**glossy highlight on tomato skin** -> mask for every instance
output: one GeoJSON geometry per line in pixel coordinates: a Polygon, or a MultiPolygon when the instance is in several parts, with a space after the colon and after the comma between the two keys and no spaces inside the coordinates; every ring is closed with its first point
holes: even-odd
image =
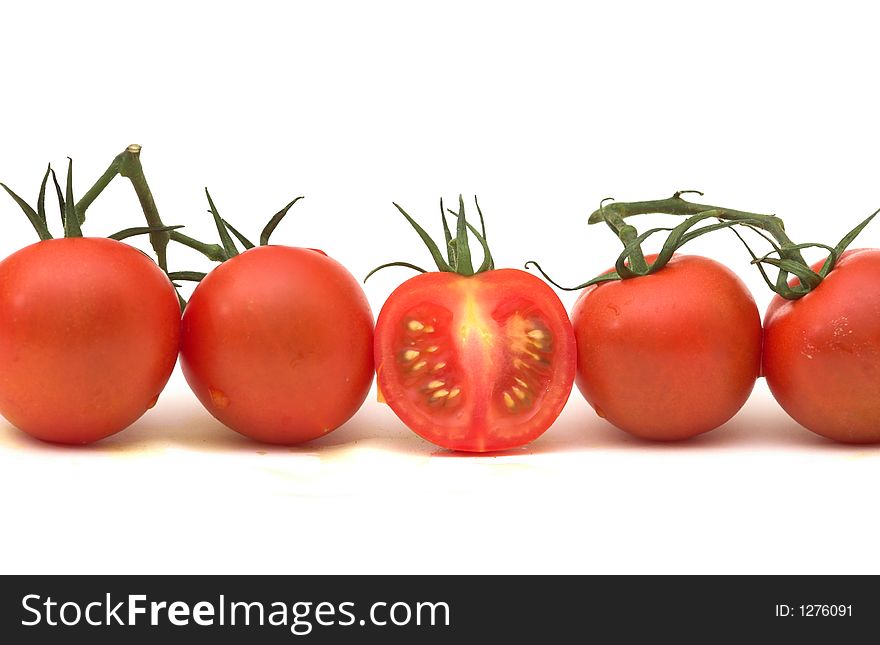
{"type": "Polygon", "coordinates": [[[373,316],[360,284],[343,266],[318,250],[281,246],[263,246],[248,250],[216,267],[196,288],[187,306],[182,320],[181,365],[188,384],[206,409],[224,425],[244,435],[265,443],[296,444],[318,438],[339,427],[355,414],[367,396],[373,377],[372,343],[373,316]]]}
{"type": "Polygon", "coordinates": [[[502,268],[468,277],[449,272],[435,272],[418,275],[399,286],[385,302],[376,324],[375,357],[379,389],[385,401],[408,427],[428,441],[448,449],[471,452],[499,451],[525,445],[547,430],[563,409],[573,386],[575,367],[574,337],[565,309],[554,292],[543,281],[523,271],[502,268]]]}
{"type": "Polygon", "coordinates": [[[675,255],[663,269],[651,275],[590,286],[581,294],[571,314],[578,345],[578,387],[597,414],[624,431],[646,439],[666,441],[686,439],[711,430],[730,420],[745,403],[759,374],[762,336],[760,316],[751,294],[735,274],[721,264],[702,256],[675,255]]]}
{"type": "MultiPolygon", "coordinates": [[[[789,415],[806,428],[827,438],[846,443],[880,443],[880,281],[880,249],[857,249],[844,252],[831,272],[814,290],[797,300],[786,300],[776,295],[768,308],[764,322],[765,331],[763,371],[772,394],[789,415]]],[[[817,262],[812,268],[818,272],[823,262],[817,262]]]]}
{"type": "Polygon", "coordinates": [[[180,308],[172,284],[156,264],[137,249],[113,240],[98,238],[68,238],[42,241],[19,250],[0,262],[0,414],[16,427],[43,441],[85,445],[127,428],[154,405],[169,378],[177,358],[179,344],[180,308]]]}

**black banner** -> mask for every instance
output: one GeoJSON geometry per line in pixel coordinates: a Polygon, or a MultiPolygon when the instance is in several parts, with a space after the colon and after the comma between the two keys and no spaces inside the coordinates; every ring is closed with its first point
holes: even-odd
{"type": "Polygon", "coordinates": [[[660,636],[714,642],[719,637],[792,637],[808,635],[838,640],[880,628],[880,598],[875,577],[629,576],[588,577],[510,576],[484,577],[448,576],[208,576],[8,577],[2,577],[0,639],[7,643],[32,643],[209,642],[213,638],[236,638],[248,643],[401,642],[447,642],[464,637],[491,637],[494,641],[536,639],[553,642],[574,637],[590,640],[612,636],[613,641],[660,636]]]}

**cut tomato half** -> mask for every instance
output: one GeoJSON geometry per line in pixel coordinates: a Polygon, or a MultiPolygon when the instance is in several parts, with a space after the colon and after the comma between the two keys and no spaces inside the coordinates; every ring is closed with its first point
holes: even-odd
{"type": "Polygon", "coordinates": [[[530,273],[512,269],[500,269],[469,276],[446,272],[425,273],[410,279],[393,292],[380,313],[376,329],[375,351],[379,388],[385,400],[404,423],[422,437],[447,449],[479,452],[503,450],[523,445],[540,436],[560,414],[571,392],[576,366],[574,335],[564,307],[550,287],[530,273]]]}

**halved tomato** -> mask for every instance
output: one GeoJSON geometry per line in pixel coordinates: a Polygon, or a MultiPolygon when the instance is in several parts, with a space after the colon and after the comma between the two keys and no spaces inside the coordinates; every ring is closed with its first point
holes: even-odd
{"type": "Polygon", "coordinates": [[[405,424],[422,437],[444,448],[474,452],[497,451],[524,445],[541,435],[560,414],[572,390],[576,366],[575,336],[563,305],[550,286],[531,274],[515,269],[498,269],[466,276],[451,272],[426,272],[405,282],[392,293],[379,314],[375,337],[375,359],[381,396],[405,424]]]}

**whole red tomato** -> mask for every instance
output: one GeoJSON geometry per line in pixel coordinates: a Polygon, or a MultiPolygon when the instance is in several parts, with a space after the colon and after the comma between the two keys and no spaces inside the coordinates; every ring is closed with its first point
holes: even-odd
{"type": "Polygon", "coordinates": [[[657,440],[680,440],[714,429],[729,420],[745,403],[759,374],[762,334],[760,317],[753,298],[739,278],[723,265],[702,256],[675,255],[664,268],[651,275],[590,286],[580,295],[572,314],[578,354],[577,385],[596,413],[619,428],[640,437],[657,440]]]}
{"type": "MultiPolygon", "coordinates": [[[[841,442],[861,443],[880,442],[880,285],[876,282],[880,272],[880,249],[860,249],[846,251],[826,278],[813,290],[798,300],[786,300],[776,295],[766,312],[763,371],[773,395],[790,416],[813,432],[841,442]]],[[[817,272],[823,263],[818,262],[813,267],[817,272]]]]}
{"type": "Polygon", "coordinates": [[[376,326],[375,355],[379,388],[386,402],[406,425],[422,437],[442,447],[464,451],[497,451],[524,445],[542,434],[560,414],[571,392],[575,370],[574,336],[563,304],[547,284],[522,270],[498,269],[467,276],[451,272],[430,272],[408,279],[393,292],[381,310],[376,326]]]}
{"type": "Polygon", "coordinates": [[[359,408],[369,391],[373,375],[372,344],[373,317],[361,286],[340,263],[315,250],[282,246],[259,246],[227,260],[206,276],[196,288],[182,318],[181,363],[187,382],[207,410],[222,423],[240,433],[266,443],[295,444],[319,437],[345,423],[359,408]]]}
{"type": "Polygon", "coordinates": [[[49,239],[24,248],[0,262],[0,413],[19,429],[42,440],[76,444],[90,443],[126,428],[154,404],[172,372],[178,352],[180,309],[173,286],[156,264],[140,251],[114,240],[90,238],[49,239]]]}

